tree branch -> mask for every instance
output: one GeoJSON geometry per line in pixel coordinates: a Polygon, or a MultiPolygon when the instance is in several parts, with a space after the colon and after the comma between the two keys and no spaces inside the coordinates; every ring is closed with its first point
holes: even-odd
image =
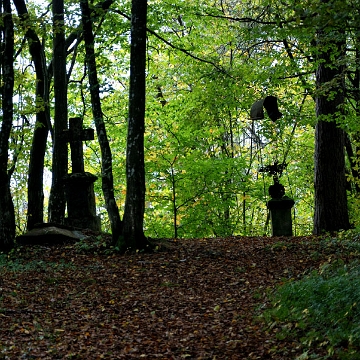
{"type": "MultiPolygon", "coordinates": [[[[188,50],[177,46],[173,44],[157,33],[153,30],[147,27],[147,32],[152,35],[153,35],[170,47],[181,52],[182,52],[188,56],[198,61],[212,65],[215,68],[220,72],[229,75],[225,70],[214,62],[203,58],[201,58],[193,54],[188,50]]],[[[112,11],[124,17],[130,21],[131,17],[120,10],[114,9],[112,11]]]]}

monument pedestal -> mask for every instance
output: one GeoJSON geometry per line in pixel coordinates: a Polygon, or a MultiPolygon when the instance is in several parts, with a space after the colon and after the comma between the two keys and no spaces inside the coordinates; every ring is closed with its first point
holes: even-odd
{"type": "Polygon", "coordinates": [[[270,211],[271,216],[272,230],[272,236],[292,236],[292,221],[291,210],[294,205],[294,200],[286,196],[279,198],[273,198],[267,202],[267,206],[270,211]]]}
{"type": "Polygon", "coordinates": [[[79,173],[72,173],[67,175],[63,178],[65,189],[65,193],[67,204],[67,210],[68,216],[65,220],[65,225],[75,227],[97,231],[101,231],[101,225],[100,218],[96,214],[96,208],[94,190],[94,183],[97,179],[97,176],[87,172],[81,172],[79,173]]]}

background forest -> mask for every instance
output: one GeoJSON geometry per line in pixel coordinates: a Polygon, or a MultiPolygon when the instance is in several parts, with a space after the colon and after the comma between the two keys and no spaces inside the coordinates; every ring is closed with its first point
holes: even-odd
{"type": "MultiPolygon", "coordinates": [[[[262,0],[256,1],[196,1],[192,0],[158,1],[148,1],[146,51],[146,105],[144,143],[145,178],[146,188],[144,224],[145,235],[151,237],[202,237],[238,235],[262,235],[270,233],[269,216],[266,203],[269,199],[268,188],[274,180],[260,169],[276,162],[287,165],[280,179],[287,193],[295,202],[292,215],[294,236],[310,234],[314,228],[315,207],[331,211],[334,218],[340,217],[333,208],[341,208],[341,191],[346,189],[345,206],[351,219],[344,219],[342,228],[359,225],[359,125],[358,121],[360,76],[359,54],[360,28],[356,21],[360,10],[359,1],[316,0],[303,2],[262,0]],[[250,109],[254,102],[269,95],[276,96],[283,116],[274,123],[266,115],[263,120],[250,119],[250,109]],[[340,190],[331,184],[332,179],[339,185],[338,175],[345,179],[340,190]],[[329,204],[320,198],[329,195],[329,204]],[[338,141],[326,135],[335,133],[338,141]],[[316,193],[316,186],[326,194],[316,193]]],[[[42,173],[40,156],[33,159],[40,169],[31,168],[31,154],[40,142],[35,139],[40,130],[46,131],[43,179],[37,177],[36,181],[44,190],[44,205],[43,220],[48,221],[47,212],[51,190],[55,143],[51,137],[54,125],[71,117],[83,117],[85,127],[95,128],[94,109],[84,33],[84,4],[88,6],[94,38],[94,51],[103,119],[112,154],[113,191],[121,218],[124,211],[127,188],[125,170],[129,104],[131,5],[129,1],[64,2],[64,23],[54,10],[61,1],[47,2],[2,0],[2,53],[7,47],[6,18],[12,13],[14,48],[12,59],[14,75],[12,117],[9,140],[8,161],[0,164],[9,177],[16,218],[16,233],[20,234],[29,227],[28,194],[31,169],[37,174],[42,173]],[[55,44],[59,33],[65,39],[66,81],[59,89],[55,65],[62,59],[55,44]]],[[[96,137],[95,141],[87,141],[84,149],[86,170],[100,177],[95,187],[98,210],[104,231],[111,231],[101,180],[103,176],[101,149],[96,137]]],[[[3,59],[2,74],[2,140],[5,129],[6,64],[3,59]]],[[[333,230],[321,225],[322,230],[333,230]]]]}

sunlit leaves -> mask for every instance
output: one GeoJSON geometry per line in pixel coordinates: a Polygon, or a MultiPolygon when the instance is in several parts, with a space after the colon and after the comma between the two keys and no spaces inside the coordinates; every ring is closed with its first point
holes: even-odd
{"type": "MultiPolygon", "coordinates": [[[[148,12],[146,150],[145,156],[147,177],[146,222],[149,235],[173,236],[176,225],[181,236],[194,235],[213,235],[216,227],[216,233],[242,233],[246,225],[262,226],[266,220],[267,189],[273,179],[257,173],[260,166],[286,159],[288,166],[281,179],[288,193],[296,202],[296,217],[307,223],[311,221],[313,153],[313,126],[315,122],[313,97],[315,87],[316,49],[312,45],[316,28],[316,12],[321,2],[294,4],[292,0],[279,3],[264,0],[253,2],[220,1],[211,3],[185,0],[173,2],[150,0],[148,12]],[[283,117],[274,124],[268,118],[254,123],[249,119],[251,104],[267,95],[277,95],[283,117]]],[[[130,1],[114,3],[106,13],[99,2],[93,5],[96,52],[103,110],[114,158],[115,193],[121,210],[126,188],[124,176],[129,66],[130,1]]],[[[84,115],[84,125],[93,127],[91,104],[84,66],[84,48],[81,42],[76,46],[73,42],[69,56],[69,86],[68,101],[70,116],[84,115]]],[[[51,58],[51,15],[47,5],[29,4],[31,23],[44,41],[48,63],[51,58]]],[[[35,84],[30,60],[23,49],[26,71],[18,75],[18,83],[26,87],[20,112],[32,115],[44,105],[33,98],[35,84]]],[[[85,152],[87,169],[100,175],[99,147],[92,141],[85,152]]],[[[78,5],[70,1],[67,5],[66,30],[67,35],[79,30],[78,5]]],[[[324,18],[344,14],[339,1],[335,1],[323,14],[324,18]]],[[[356,111],[348,111],[346,129],[357,130],[356,111]]],[[[103,208],[100,186],[96,184],[96,191],[101,212],[103,208]]],[[[331,94],[336,84],[324,84],[331,94]]],[[[348,68],[355,71],[355,54],[348,68]]],[[[356,48],[356,41],[352,35],[351,46],[356,48]]],[[[356,106],[356,100],[351,98],[351,107],[356,106]]]]}

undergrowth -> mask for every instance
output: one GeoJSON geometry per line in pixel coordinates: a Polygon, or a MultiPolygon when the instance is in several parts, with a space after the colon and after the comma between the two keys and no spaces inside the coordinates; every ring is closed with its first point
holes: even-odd
{"type": "Polygon", "coordinates": [[[271,327],[279,329],[277,335],[279,339],[290,338],[300,340],[304,348],[304,354],[297,359],[360,359],[360,263],[357,258],[359,247],[359,239],[355,237],[340,237],[336,239],[326,239],[327,245],[340,247],[345,258],[349,255],[351,260],[347,263],[340,258],[334,259],[330,258],[327,262],[323,263],[318,270],[314,271],[299,281],[291,281],[278,288],[273,296],[273,307],[265,311],[264,318],[271,327]]]}
{"type": "Polygon", "coordinates": [[[40,271],[47,271],[51,269],[58,269],[56,270],[72,268],[76,267],[72,263],[67,261],[64,258],[57,262],[47,261],[40,259],[30,259],[24,256],[19,252],[14,251],[13,253],[7,254],[0,253],[0,276],[4,271],[13,272],[40,271]]]}

